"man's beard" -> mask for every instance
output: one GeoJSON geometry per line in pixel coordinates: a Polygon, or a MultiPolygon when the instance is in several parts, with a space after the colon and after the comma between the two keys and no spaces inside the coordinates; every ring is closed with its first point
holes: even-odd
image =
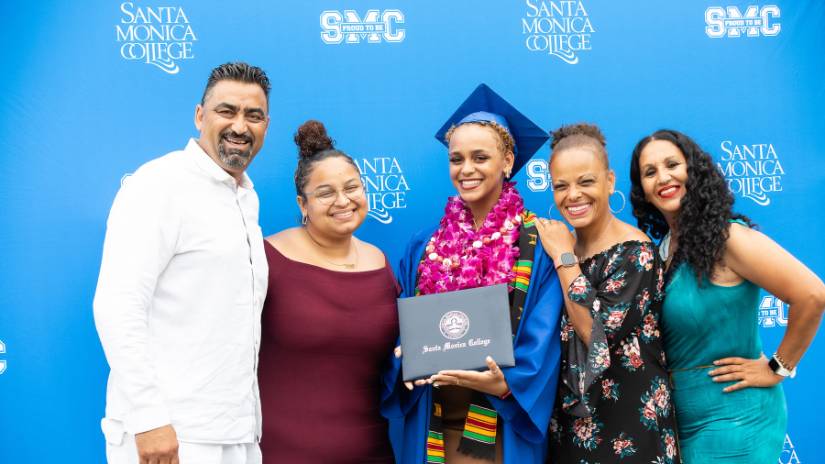
{"type": "Polygon", "coordinates": [[[252,136],[237,134],[231,131],[225,131],[221,136],[218,146],[218,152],[221,162],[226,166],[231,168],[240,169],[246,168],[250,161],[252,156],[251,152],[252,148],[252,136]],[[235,139],[244,139],[249,143],[250,148],[246,150],[232,149],[227,149],[224,144],[224,136],[229,136],[235,139]]]}

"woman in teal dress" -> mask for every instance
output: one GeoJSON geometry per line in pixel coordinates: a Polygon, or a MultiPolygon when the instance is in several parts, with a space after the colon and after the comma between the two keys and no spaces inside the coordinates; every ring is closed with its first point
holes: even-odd
{"type": "Polygon", "coordinates": [[[786,429],[787,415],[784,395],[780,382],[795,375],[796,367],[817,331],[825,303],[825,286],[817,276],[777,244],[756,230],[748,218],[732,212],[733,197],[711,157],[686,135],[671,130],[660,130],[640,141],[634,150],[631,162],[632,204],[639,227],[655,238],[661,238],[660,252],[668,267],[666,295],[662,313],[663,339],[672,382],[683,463],[776,463],[780,454],[786,429]],[[758,329],[757,316],[760,287],[789,304],[790,322],[783,338],[772,357],[764,356],[758,329]]]}

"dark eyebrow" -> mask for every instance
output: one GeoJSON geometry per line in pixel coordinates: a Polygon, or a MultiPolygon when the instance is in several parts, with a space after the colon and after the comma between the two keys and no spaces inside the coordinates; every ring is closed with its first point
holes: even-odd
{"type": "MultiPolygon", "coordinates": [[[[471,151],[469,155],[472,156],[481,154],[485,155],[489,155],[489,151],[488,153],[485,149],[476,149],[472,151],[471,151]]],[[[459,151],[451,151],[453,152],[449,152],[449,156],[460,156],[463,154],[459,151]]]]}
{"type": "MultiPolygon", "coordinates": [[[[234,112],[236,112],[240,109],[236,106],[225,102],[221,102],[215,106],[214,110],[228,109],[234,112]]],[[[256,108],[248,108],[244,109],[244,114],[258,114],[265,117],[265,113],[262,108],[256,108]]]]}
{"type": "Polygon", "coordinates": [[[217,104],[214,109],[216,110],[223,109],[228,109],[234,112],[238,112],[238,107],[235,106],[228,103],[223,102],[218,104],[217,104]]]}
{"type": "MultiPolygon", "coordinates": [[[[322,184],[318,186],[317,186],[315,190],[319,190],[323,188],[327,188],[331,190],[335,190],[333,186],[329,184],[322,184]]],[[[343,183],[345,187],[354,182],[359,181],[359,178],[355,177],[354,177],[347,180],[343,183]]]]}
{"type": "Polygon", "coordinates": [[[249,108],[244,110],[245,114],[257,114],[261,116],[265,116],[265,112],[260,108],[249,108]]]}

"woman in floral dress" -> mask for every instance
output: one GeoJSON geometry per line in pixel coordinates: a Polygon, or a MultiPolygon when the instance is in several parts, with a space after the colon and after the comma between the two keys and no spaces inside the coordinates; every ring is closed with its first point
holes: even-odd
{"type": "Polygon", "coordinates": [[[562,363],[556,405],[550,428],[550,462],[584,464],[616,462],[629,463],[680,463],[675,431],[676,427],[660,331],[658,324],[663,296],[663,267],[654,245],[643,232],[615,218],[609,208],[609,197],[614,192],[615,176],[609,168],[603,135],[596,126],[577,124],[554,131],[550,164],[555,204],[567,222],[575,228],[575,238],[563,222],[544,219],[537,222],[542,244],[555,263],[565,294],[565,313],[561,321],[562,363]]]}

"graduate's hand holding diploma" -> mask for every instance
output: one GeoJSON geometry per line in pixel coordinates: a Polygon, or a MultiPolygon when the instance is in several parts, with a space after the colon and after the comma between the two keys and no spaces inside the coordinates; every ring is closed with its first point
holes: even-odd
{"type": "MultiPolygon", "coordinates": [[[[470,370],[444,370],[437,373],[428,378],[415,380],[414,382],[404,382],[405,387],[410,391],[416,386],[423,386],[428,384],[432,384],[437,387],[444,385],[454,385],[472,389],[484,393],[503,397],[510,391],[505,378],[501,370],[492,357],[487,356],[485,360],[489,370],[481,372],[470,370]]],[[[400,346],[394,348],[394,354],[396,358],[401,358],[402,354],[402,350],[400,346]]]]}
{"type": "Polygon", "coordinates": [[[510,391],[505,378],[501,370],[492,357],[487,356],[485,360],[489,370],[480,372],[472,370],[445,370],[441,371],[427,379],[416,380],[416,384],[419,385],[430,383],[437,387],[444,385],[455,385],[475,390],[484,393],[501,397],[505,396],[510,391]]]}

